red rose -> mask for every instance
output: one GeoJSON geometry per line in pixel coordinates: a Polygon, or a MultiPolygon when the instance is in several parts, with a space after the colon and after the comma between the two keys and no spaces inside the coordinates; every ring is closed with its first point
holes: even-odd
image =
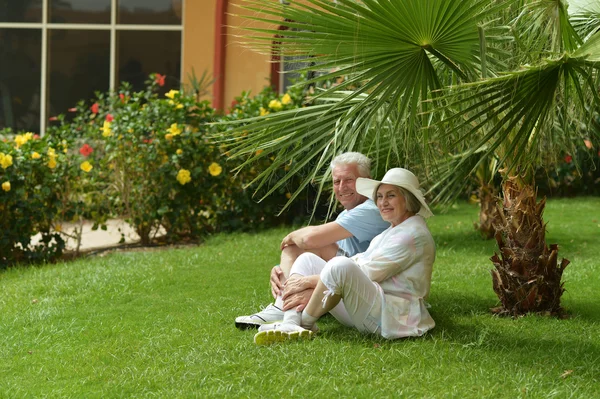
{"type": "Polygon", "coordinates": [[[89,156],[93,151],[93,148],[86,143],[79,149],[80,154],[85,157],[89,156]]]}
{"type": "Polygon", "coordinates": [[[122,92],[121,94],[120,92],[119,97],[122,103],[125,103],[126,101],[125,95],[122,92]]]}
{"type": "Polygon", "coordinates": [[[107,122],[111,122],[115,119],[114,118],[110,113],[106,115],[106,120],[107,122]]]}
{"type": "Polygon", "coordinates": [[[90,108],[92,112],[92,113],[97,114],[99,111],[99,105],[98,103],[94,103],[90,108]]]}
{"type": "Polygon", "coordinates": [[[564,161],[569,164],[572,162],[572,157],[571,155],[567,155],[564,157],[564,161]]]}

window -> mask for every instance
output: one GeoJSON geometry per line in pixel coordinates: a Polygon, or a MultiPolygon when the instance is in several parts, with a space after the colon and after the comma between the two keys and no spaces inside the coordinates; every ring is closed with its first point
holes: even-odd
{"type": "MultiPolygon", "coordinates": [[[[289,87],[293,85],[297,79],[301,77],[301,75],[298,71],[315,65],[313,61],[303,56],[292,56],[279,54],[274,52],[271,57],[272,64],[271,71],[271,85],[275,90],[281,94],[286,93],[289,87]]],[[[280,45],[279,39],[284,36],[286,31],[288,30],[287,26],[280,26],[281,35],[277,35],[274,39],[274,45],[280,45]]],[[[312,71],[307,74],[307,78],[310,79],[314,77],[314,73],[312,71]]],[[[293,31],[298,31],[294,27],[293,31]]]]}
{"type": "Polygon", "coordinates": [[[0,0],[0,130],[5,127],[43,133],[51,116],[66,112],[79,101],[93,98],[95,91],[115,90],[121,81],[130,82],[135,90],[142,89],[149,74],[157,72],[166,75],[166,89],[178,88],[181,78],[181,66],[184,0],[0,0]]]}

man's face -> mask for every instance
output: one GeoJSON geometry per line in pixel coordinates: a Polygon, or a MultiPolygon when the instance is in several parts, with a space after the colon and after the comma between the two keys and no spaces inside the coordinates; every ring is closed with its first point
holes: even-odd
{"type": "Polygon", "coordinates": [[[341,203],[344,208],[348,210],[352,209],[366,200],[366,197],[362,196],[356,192],[356,180],[359,176],[358,168],[356,164],[350,164],[348,165],[339,165],[333,168],[332,172],[333,182],[333,188],[336,199],[341,203]]]}

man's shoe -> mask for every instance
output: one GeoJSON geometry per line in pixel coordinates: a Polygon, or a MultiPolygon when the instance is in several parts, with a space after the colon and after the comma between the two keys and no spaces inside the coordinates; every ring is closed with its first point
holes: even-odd
{"type": "Polygon", "coordinates": [[[244,329],[257,328],[262,325],[277,323],[280,323],[283,319],[284,312],[273,304],[269,304],[268,306],[261,311],[255,314],[247,316],[240,316],[235,319],[235,324],[237,328],[244,329]]]}
{"type": "Polygon", "coordinates": [[[299,326],[286,324],[276,324],[274,329],[266,329],[261,327],[261,331],[254,335],[254,343],[258,345],[266,345],[278,342],[280,342],[312,339],[314,335],[313,331],[305,329],[299,326]]]}

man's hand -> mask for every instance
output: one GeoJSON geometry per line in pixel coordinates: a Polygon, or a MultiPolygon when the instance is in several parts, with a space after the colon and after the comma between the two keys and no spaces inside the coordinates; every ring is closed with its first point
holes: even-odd
{"type": "Polygon", "coordinates": [[[284,237],[280,245],[280,249],[282,250],[286,247],[291,245],[295,245],[295,243],[292,237],[293,232],[284,237]]]}
{"type": "Polygon", "coordinates": [[[280,295],[282,295],[284,286],[282,281],[284,274],[280,266],[274,266],[271,271],[270,278],[270,282],[271,286],[272,294],[275,299],[280,295]]]}

